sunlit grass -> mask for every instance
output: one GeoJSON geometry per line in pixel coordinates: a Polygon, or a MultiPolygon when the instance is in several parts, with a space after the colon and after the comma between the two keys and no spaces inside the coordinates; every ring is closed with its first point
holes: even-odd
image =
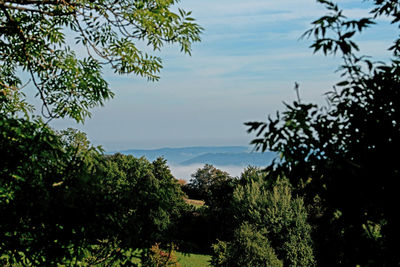
{"type": "Polygon", "coordinates": [[[207,255],[195,254],[184,254],[180,252],[176,252],[176,255],[178,260],[179,266],[184,267],[197,267],[210,266],[210,264],[211,256],[207,255]]]}
{"type": "Polygon", "coordinates": [[[196,207],[202,207],[205,203],[205,202],[201,200],[187,199],[186,198],[184,199],[186,203],[192,205],[196,207]]]}

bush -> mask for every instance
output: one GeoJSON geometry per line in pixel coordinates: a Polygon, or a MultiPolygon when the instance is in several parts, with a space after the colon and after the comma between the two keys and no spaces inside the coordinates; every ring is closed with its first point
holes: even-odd
{"type": "Polygon", "coordinates": [[[157,243],[151,247],[144,261],[142,262],[143,266],[148,267],[156,267],[167,266],[178,267],[179,265],[177,261],[177,258],[175,254],[175,247],[172,243],[167,251],[163,250],[162,250],[159,245],[161,244],[157,243]]]}
{"type": "Polygon", "coordinates": [[[234,190],[232,207],[233,205],[235,220],[241,225],[235,230],[234,239],[227,242],[220,242],[213,246],[214,251],[213,262],[214,266],[232,266],[242,258],[241,264],[254,264],[245,266],[295,266],[315,266],[311,236],[311,228],[307,221],[307,213],[303,203],[302,199],[292,197],[291,188],[287,180],[281,178],[272,186],[270,182],[266,182],[260,175],[252,176],[248,176],[246,181],[241,180],[241,184],[234,190]],[[265,265],[261,262],[268,262],[275,265],[265,265]]]}
{"type": "Polygon", "coordinates": [[[253,226],[247,223],[243,223],[240,228],[235,231],[234,240],[230,242],[219,241],[217,244],[213,245],[214,254],[213,255],[211,264],[214,266],[235,267],[242,267],[246,266],[250,267],[257,266],[261,267],[264,266],[271,266],[276,267],[283,266],[283,263],[278,258],[265,235],[265,234],[259,231],[253,226]]]}

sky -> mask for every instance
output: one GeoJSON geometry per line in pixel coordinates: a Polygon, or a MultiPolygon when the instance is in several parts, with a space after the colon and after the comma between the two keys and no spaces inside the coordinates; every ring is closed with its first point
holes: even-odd
{"type": "MultiPolygon", "coordinates": [[[[83,124],[76,124],[69,120],[55,120],[50,123],[56,129],[71,127],[83,130],[94,145],[102,145],[106,151],[133,149],[150,149],[164,147],[246,145],[248,145],[254,136],[247,134],[243,123],[249,121],[262,120],[284,108],[283,102],[291,102],[297,97],[293,88],[295,82],[300,84],[301,100],[324,104],[324,94],[341,78],[335,71],[341,62],[339,58],[314,54],[309,47],[311,40],[299,40],[300,36],[309,28],[311,21],[326,13],[323,7],[314,0],[281,0],[277,1],[257,0],[182,0],[177,7],[192,11],[195,19],[204,29],[201,42],[193,45],[192,56],[181,54],[178,46],[165,46],[161,52],[156,54],[162,58],[164,67],[160,74],[161,78],[159,82],[149,82],[145,79],[131,75],[118,76],[106,70],[104,75],[115,95],[114,99],[106,102],[104,106],[92,110],[92,117],[83,124]]],[[[357,39],[363,54],[372,55],[379,59],[385,60],[390,55],[386,50],[395,36],[395,31],[386,20],[380,20],[379,25],[368,30],[357,39]]],[[[366,16],[368,4],[362,1],[344,0],[338,2],[345,10],[345,14],[349,17],[366,16]]]]}

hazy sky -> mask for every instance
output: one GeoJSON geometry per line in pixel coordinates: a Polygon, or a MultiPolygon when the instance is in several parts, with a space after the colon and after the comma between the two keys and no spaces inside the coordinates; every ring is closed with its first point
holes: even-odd
{"type": "MultiPolygon", "coordinates": [[[[339,79],[339,75],[334,72],[341,60],[313,54],[309,47],[310,41],[298,39],[302,33],[310,27],[310,22],[325,13],[324,8],[313,0],[182,0],[179,6],[187,10],[191,10],[198,23],[205,28],[201,42],[194,45],[191,57],[180,53],[178,47],[165,47],[162,53],[158,53],[163,59],[164,68],[161,73],[161,81],[153,83],[134,76],[117,76],[107,71],[104,74],[116,96],[103,107],[94,109],[92,118],[87,120],[84,125],[78,125],[66,120],[59,120],[51,123],[56,128],[74,127],[84,130],[94,144],[101,145],[107,150],[120,150],[132,148],[150,148],[207,145],[247,145],[253,136],[248,135],[243,123],[252,120],[261,120],[283,108],[283,101],[289,102],[296,97],[293,88],[295,81],[300,84],[301,97],[305,100],[323,103],[323,94],[339,79]]],[[[385,21],[381,21],[379,26],[367,31],[358,40],[364,54],[376,55],[381,60],[388,56],[385,50],[391,42],[394,32],[385,21]]],[[[366,4],[361,1],[339,1],[346,10],[345,15],[358,17],[366,14],[366,4]]]]}

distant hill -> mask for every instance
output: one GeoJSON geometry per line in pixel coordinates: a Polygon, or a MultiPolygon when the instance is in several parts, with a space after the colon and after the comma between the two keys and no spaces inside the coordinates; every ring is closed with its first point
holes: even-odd
{"type": "Polygon", "coordinates": [[[223,146],[219,147],[193,147],[171,148],[165,148],[146,150],[131,149],[122,151],[116,151],[123,154],[132,155],[136,157],[145,157],[149,160],[152,161],[159,157],[167,159],[169,165],[188,165],[201,163],[206,165],[206,163],[221,166],[226,166],[230,165],[237,166],[245,166],[249,165],[260,166],[264,166],[270,163],[277,154],[271,152],[259,153],[251,153],[251,148],[244,146],[223,146]]]}
{"type": "Polygon", "coordinates": [[[272,162],[272,161],[276,156],[276,154],[272,152],[258,153],[253,153],[244,152],[240,153],[209,153],[201,155],[185,161],[179,165],[189,165],[198,163],[207,164],[205,163],[221,166],[245,166],[249,165],[258,166],[265,166],[272,162]]]}

